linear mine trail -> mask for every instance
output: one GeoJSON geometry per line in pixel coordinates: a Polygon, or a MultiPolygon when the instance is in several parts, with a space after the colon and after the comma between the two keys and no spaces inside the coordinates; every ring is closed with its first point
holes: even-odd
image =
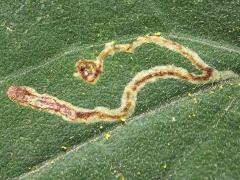
{"type": "Polygon", "coordinates": [[[133,53],[136,48],[146,43],[153,43],[167,48],[180,54],[186,58],[198,69],[203,73],[200,76],[189,72],[185,69],[173,65],[161,66],[157,66],[151,69],[142,71],[136,74],[136,75],[126,86],[123,93],[120,107],[115,109],[110,109],[103,107],[97,107],[93,109],[87,109],[74,106],[69,103],[47,94],[40,94],[30,87],[22,86],[10,86],[7,92],[8,97],[12,100],[24,106],[29,106],[36,109],[59,115],[66,120],[74,122],[92,123],[98,121],[123,121],[133,113],[136,105],[137,95],[141,88],[145,86],[147,82],[152,82],[158,79],[174,78],[187,81],[191,83],[207,83],[237,76],[231,71],[218,71],[205,63],[198,55],[198,54],[187,48],[173,41],[156,34],[151,36],[141,36],[131,43],[127,44],[123,44],[107,43],[104,49],[100,53],[95,60],[81,60],[76,63],[76,71],[75,76],[89,83],[95,84],[103,70],[105,57],[112,55],[116,52],[124,52],[133,53]]]}

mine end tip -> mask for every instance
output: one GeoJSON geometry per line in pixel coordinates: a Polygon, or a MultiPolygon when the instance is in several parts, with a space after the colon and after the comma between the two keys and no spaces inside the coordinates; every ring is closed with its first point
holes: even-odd
{"type": "Polygon", "coordinates": [[[9,98],[13,100],[15,100],[21,102],[25,100],[25,97],[31,95],[31,93],[26,87],[18,86],[13,86],[13,85],[9,87],[6,93],[9,98]]]}
{"type": "Polygon", "coordinates": [[[16,93],[17,87],[15,86],[9,86],[9,89],[8,87],[7,93],[6,93],[9,98],[13,97],[16,93]]]}

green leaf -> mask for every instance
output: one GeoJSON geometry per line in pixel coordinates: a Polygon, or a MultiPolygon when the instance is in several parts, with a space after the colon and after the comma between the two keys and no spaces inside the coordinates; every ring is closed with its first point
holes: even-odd
{"type": "Polygon", "coordinates": [[[139,36],[153,32],[161,31],[163,36],[174,40],[188,47],[198,53],[205,62],[218,70],[231,70],[239,74],[240,68],[239,28],[240,26],[238,9],[239,1],[224,1],[214,2],[209,0],[179,1],[145,1],[125,0],[109,1],[90,0],[82,1],[73,0],[67,1],[47,1],[43,0],[34,2],[27,1],[4,1],[0,2],[0,73],[0,179],[10,178],[71,179],[122,179],[160,179],[194,179],[198,178],[237,179],[240,175],[239,170],[240,158],[239,154],[240,86],[240,79],[204,85],[195,85],[182,81],[170,79],[160,80],[143,88],[139,94],[135,113],[127,120],[126,124],[118,123],[97,123],[88,125],[69,123],[56,116],[21,106],[9,100],[6,95],[7,88],[11,85],[23,85],[32,87],[41,93],[47,93],[72,103],[78,107],[92,108],[99,106],[114,108],[119,106],[124,87],[134,76],[137,72],[159,65],[174,64],[194,72],[196,71],[189,62],[179,55],[161,47],[150,44],[139,47],[134,54],[118,53],[106,59],[105,70],[96,85],[90,85],[78,80],[73,77],[75,63],[78,59],[93,58],[103,49],[105,43],[114,40],[118,43],[131,42],[139,36]],[[111,133],[108,141],[105,137],[105,133],[111,133]],[[192,94],[191,98],[188,93],[192,94]]]}
{"type": "Polygon", "coordinates": [[[239,139],[240,91],[240,87],[235,81],[232,85],[226,83],[224,89],[213,88],[214,94],[209,94],[209,90],[194,94],[194,98],[198,99],[199,103],[195,104],[192,98],[185,97],[138,116],[131,118],[127,124],[118,126],[110,131],[111,136],[109,140],[105,140],[104,135],[96,137],[82,144],[75,146],[68,152],[42,164],[36,167],[37,171],[33,171],[22,176],[27,179],[44,178],[50,178],[54,179],[65,178],[72,179],[78,177],[82,179],[93,179],[97,177],[100,179],[111,179],[115,178],[119,179],[123,176],[128,179],[139,178],[145,179],[174,178],[190,179],[212,177],[219,179],[226,179],[239,177],[238,164],[240,158],[239,153],[239,139]]]}

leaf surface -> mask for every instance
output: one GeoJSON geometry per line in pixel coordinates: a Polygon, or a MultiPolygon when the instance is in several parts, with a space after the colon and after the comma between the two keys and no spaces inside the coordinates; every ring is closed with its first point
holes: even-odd
{"type": "Polygon", "coordinates": [[[29,86],[35,88],[38,92],[50,94],[80,107],[91,108],[98,106],[103,106],[114,109],[120,105],[121,96],[124,88],[137,72],[159,65],[173,64],[193,72],[197,72],[188,61],[179,55],[161,47],[150,44],[139,47],[134,54],[118,53],[106,59],[105,70],[96,85],[89,85],[73,77],[75,62],[79,59],[93,59],[104,47],[105,43],[115,40],[119,43],[131,42],[139,36],[153,32],[161,31],[164,36],[180,43],[195,51],[206,63],[219,70],[231,70],[239,74],[240,70],[239,29],[240,25],[238,9],[239,1],[166,1],[136,1],[132,0],[106,1],[93,0],[79,1],[75,0],[65,1],[0,1],[0,36],[1,40],[0,51],[0,147],[0,178],[5,179],[14,177],[33,178],[67,178],[71,179],[75,177],[109,179],[115,178],[120,179],[123,175],[126,179],[139,178],[145,179],[172,178],[181,179],[199,177],[222,177],[235,179],[240,176],[238,170],[239,158],[239,122],[240,118],[239,99],[240,83],[239,79],[207,85],[193,85],[182,81],[170,79],[160,80],[143,88],[139,94],[135,112],[126,124],[116,123],[74,124],[63,121],[60,117],[21,106],[10,101],[5,94],[7,89],[11,84],[29,86]],[[110,131],[111,135],[109,141],[105,141],[105,134],[110,131]],[[188,98],[188,93],[195,95],[188,98]],[[198,98],[195,105],[193,98],[198,98]],[[67,147],[66,153],[62,146],[67,147]]]}

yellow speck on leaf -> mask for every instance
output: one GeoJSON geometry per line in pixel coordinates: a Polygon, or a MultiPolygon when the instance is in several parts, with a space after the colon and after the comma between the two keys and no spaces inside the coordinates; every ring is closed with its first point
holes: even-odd
{"type": "Polygon", "coordinates": [[[189,95],[187,96],[192,97],[192,94],[190,93],[187,94],[189,95]]]}
{"type": "Polygon", "coordinates": [[[191,115],[194,117],[196,117],[196,114],[194,113],[191,115]]]}
{"type": "Polygon", "coordinates": [[[111,132],[107,132],[105,135],[105,139],[108,140],[109,140],[111,136],[110,133],[111,132]]]}
{"type": "Polygon", "coordinates": [[[166,169],[167,168],[167,164],[165,163],[164,162],[163,168],[166,169]]]}
{"type": "Polygon", "coordinates": [[[223,90],[223,85],[222,84],[219,86],[221,90],[222,88],[223,90]]]}
{"type": "Polygon", "coordinates": [[[198,103],[197,98],[193,98],[193,101],[196,105],[198,103]]]}
{"type": "Polygon", "coordinates": [[[102,129],[103,129],[103,126],[101,124],[99,128],[102,129]]]}
{"type": "Polygon", "coordinates": [[[127,121],[126,120],[126,118],[123,117],[119,119],[122,121],[123,122],[127,121]]]}
{"type": "Polygon", "coordinates": [[[215,92],[211,90],[210,89],[209,94],[213,94],[215,92]]]}
{"type": "Polygon", "coordinates": [[[13,31],[10,27],[6,27],[7,30],[11,32],[13,31]]]}
{"type": "Polygon", "coordinates": [[[172,117],[172,122],[175,122],[176,120],[176,118],[174,117],[172,117]]]}
{"type": "Polygon", "coordinates": [[[161,36],[161,32],[157,32],[156,31],[155,36],[161,36]]]}
{"type": "Polygon", "coordinates": [[[125,180],[125,178],[122,174],[121,180],[125,180]]]}
{"type": "Polygon", "coordinates": [[[61,146],[62,149],[66,151],[67,149],[67,147],[65,146],[61,146]]]}
{"type": "Polygon", "coordinates": [[[49,162],[52,164],[55,162],[53,160],[49,162]]]}

